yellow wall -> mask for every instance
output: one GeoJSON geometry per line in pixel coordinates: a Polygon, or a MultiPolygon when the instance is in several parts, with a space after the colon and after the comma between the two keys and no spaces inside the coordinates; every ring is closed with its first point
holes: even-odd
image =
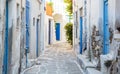
{"type": "Polygon", "coordinates": [[[46,14],[50,16],[52,16],[52,7],[53,6],[49,5],[49,3],[46,3],[46,14]]]}

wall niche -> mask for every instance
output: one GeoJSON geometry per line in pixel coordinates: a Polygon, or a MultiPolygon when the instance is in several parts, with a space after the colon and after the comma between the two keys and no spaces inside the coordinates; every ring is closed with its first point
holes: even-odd
{"type": "Polygon", "coordinates": [[[120,21],[117,19],[115,23],[115,27],[120,34],[120,21]]]}

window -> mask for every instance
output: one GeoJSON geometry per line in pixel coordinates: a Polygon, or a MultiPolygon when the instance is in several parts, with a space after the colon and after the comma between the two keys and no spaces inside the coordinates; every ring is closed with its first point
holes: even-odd
{"type": "Polygon", "coordinates": [[[77,36],[78,32],[78,12],[76,12],[76,38],[78,38],[78,34],[77,36]]]}
{"type": "Polygon", "coordinates": [[[80,17],[84,16],[83,15],[83,8],[80,8],[80,17]]]}
{"type": "Polygon", "coordinates": [[[20,13],[19,4],[17,4],[17,22],[16,29],[19,29],[20,21],[20,13]]]}
{"type": "Polygon", "coordinates": [[[115,24],[117,31],[119,31],[120,33],[120,22],[118,18],[115,23],[115,24]]]}
{"type": "Polygon", "coordinates": [[[35,18],[33,18],[33,26],[35,26],[35,18]]]}

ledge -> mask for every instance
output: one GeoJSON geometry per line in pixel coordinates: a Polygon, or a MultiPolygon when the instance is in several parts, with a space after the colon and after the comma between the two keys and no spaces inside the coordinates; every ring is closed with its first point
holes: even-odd
{"type": "Polygon", "coordinates": [[[114,34],[114,39],[116,40],[120,40],[120,34],[119,33],[115,33],[117,34],[114,34]]]}
{"type": "Polygon", "coordinates": [[[91,62],[89,60],[86,56],[82,55],[78,55],[77,60],[78,58],[78,62],[82,69],[85,71],[88,69],[86,68],[92,67],[90,68],[95,68],[96,66],[91,62]]]}
{"type": "Polygon", "coordinates": [[[86,72],[88,72],[85,74],[101,74],[103,73],[97,70],[92,68],[88,68],[86,72]]]}

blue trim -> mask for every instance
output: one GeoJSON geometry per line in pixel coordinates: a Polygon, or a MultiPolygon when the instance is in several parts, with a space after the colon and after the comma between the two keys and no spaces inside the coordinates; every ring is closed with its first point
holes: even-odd
{"type": "Polygon", "coordinates": [[[108,2],[108,0],[104,0],[104,2],[108,2]]]}
{"type": "Polygon", "coordinates": [[[81,16],[80,19],[80,54],[82,54],[83,49],[82,51],[83,47],[82,40],[83,36],[82,38],[83,30],[83,20],[81,16]]]}
{"type": "Polygon", "coordinates": [[[27,1],[26,4],[26,48],[29,49],[29,1],[27,1]]]}
{"type": "Polygon", "coordinates": [[[28,56],[27,54],[29,51],[29,10],[30,4],[28,0],[26,0],[26,66],[27,68],[28,58],[27,60],[28,56]]]}
{"type": "Polygon", "coordinates": [[[108,20],[108,0],[104,0],[104,12],[102,13],[104,13],[103,17],[104,15],[104,19],[103,32],[104,30],[103,42],[104,46],[103,47],[103,54],[105,55],[109,53],[109,33],[108,20]]]}
{"type": "Polygon", "coordinates": [[[56,40],[60,41],[60,23],[56,23],[56,40]]]}
{"type": "Polygon", "coordinates": [[[8,7],[8,1],[6,1],[6,20],[5,33],[5,42],[4,46],[5,50],[4,48],[4,54],[3,67],[3,74],[7,74],[8,72],[8,57],[9,48],[8,44],[9,46],[8,33],[8,17],[9,19],[8,14],[8,10],[9,12],[8,7]]]}

